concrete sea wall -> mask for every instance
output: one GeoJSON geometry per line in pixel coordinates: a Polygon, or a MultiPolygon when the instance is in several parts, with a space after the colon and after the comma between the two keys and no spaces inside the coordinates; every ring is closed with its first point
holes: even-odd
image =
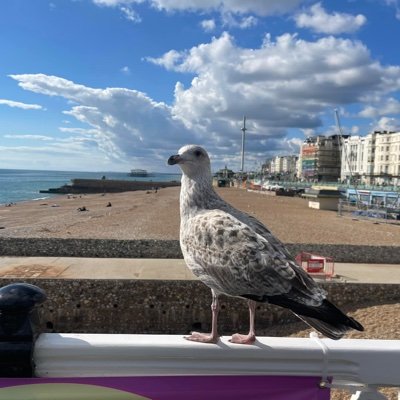
{"type": "Polygon", "coordinates": [[[71,184],[62,186],[58,188],[51,188],[47,190],[41,190],[40,193],[63,193],[61,194],[72,193],[76,194],[83,193],[106,193],[121,192],[141,190],[151,190],[157,188],[163,188],[175,186],[180,186],[180,181],[168,181],[164,182],[156,181],[136,181],[120,180],[98,179],[73,179],[71,184]]]}
{"type": "MultiPolygon", "coordinates": [[[[23,281],[39,286],[47,292],[48,299],[39,309],[42,324],[41,331],[53,332],[185,334],[193,330],[210,330],[210,290],[199,281],[149,280],[133,280],[101,279],[95,280],[73,279],[24,279],[23,281]]],[[[137,241],[119,240],[73,239],[6,238],[0,238],[0,256],[98,257],[137,258],[182,258],[178,240],[142,240],[137,241]]],[[[297,244],[287,244],[289,250],[294,256],[302,250],[333,257],[336,262],[375,263],[400,264],[400,247],[297,244]]],[[[329,298],[340,307],[350,310],[363,301],[375,304],[400,301],[399,285],[384,284],[366,284],[327,282],[324,285],[329,294],[329,298]]],[[[223,297],[219,323],[221,332],[227,334],[248,329],[248,313],[245,300],[223,297]]],[[[266,328],[280,324],[297,321],[297,318],[287,311],[278,307],[260,304],[257,313],[257,328],[266,328]]],[[[1,278],[0,286],[15,282],[15,279],[1,278]]]]}
{"type": "MultiPolygon", "coordinates": [[[[39,286],[47,292],[48,300],[39,309],[41,323],[40,332],[110,333],[185,334],[193,330],[210,330],[211,314],[210,309],[211,295],[210,290],[198,281],[192,280],[184,281],[142,280],[84,280],[26,279],[22,281],[39,286]]],[[[399,285],[379,284],[332,283],[322,283],[329,293],[329,297],[334,303],[348,311],[362,300],[375,304],[400,301],[399,285]]],[[[248,314],[246,302],[242,300],[222,296],[219,324],[221,334],[230,334],[236,331],[246,332],[248,328],[248,314]]],[[[266,335],[269,327],[296,321],[296,317],[290,312],[278,307],[260,304],[256,316],[257,329],[266,329],[266,335]]],[[[14,280],[2,278],[0,282],[0,287],[14,282],[14,280]]],[[[283,332],[288,333],[284,327],[283,332]]]]}
{"type": "MultiPolygon", "coordinates": [[[[15,238],[0,238],[0,256],[40,256],[81,257],[122,258],[182,258],[179,241],[175,240],[115,240],[93,239],[15,238]]],[[[335,262],[385,264],[400,264],[400,246],[369,246],[318,244],[290,244],[285,244],[293,257],[302,251],[310,252],[326,256],[332,256],[335,262]]]]}

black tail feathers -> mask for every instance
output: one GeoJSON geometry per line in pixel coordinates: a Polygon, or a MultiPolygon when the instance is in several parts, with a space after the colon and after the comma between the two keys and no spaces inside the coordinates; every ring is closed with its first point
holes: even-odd
{"type": "MultiPolygon", "coordinates": [[[[351,326],[342,324],[334,323],[336,324],[329,323],[309,317],[306,317],[298,315],[300,319],[301,319],[305,322],[310,326],[318,331],[327,337],[336,340],[340,339],[353,327],[351,326]]],[[[355,320],[351,319],[353,321],[362,329],[353,328],[362,331],[363,327],[355,320]]]]}
{"type": "Polygon", "coordinates": [[[334,305],[325,299],[320,306],[307,306],[290,300],[290,304],[284,305],[290,309],[309,325],[331,339],[337,340],[341,338],[345,333],[351,329],[362,331],[364,330],[363,326],[354,319],[346,315],[334,305]]]}
{"type": "Polygon", "coordinates": [[[319,306],[311,306],[300,303],[283,295],[271,296],[267,298],[263,298],[263,300],[276,305],[290,309],[293,312],[300,318],[309,325],[331,339],[338,340],[348,331],[352,329],[363,331],[364,329],[362,325],[354,319],[346,315],[334,305],[325,299],[319,306]]]}

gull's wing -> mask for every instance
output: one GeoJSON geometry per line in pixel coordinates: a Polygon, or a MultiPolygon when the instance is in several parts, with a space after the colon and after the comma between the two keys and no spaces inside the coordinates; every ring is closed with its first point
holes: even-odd
{"type": "Polygon", "coordinates": [[[210,208],[219,209],[233,216],[243,223],[247,225],[252,229],[258,234],[263,237],[278,251],[284,255],[289,259],[293,259],[289,252],[281,241],[273,235],[267,227],[254,217],[246,213],[235,208],[221,198],[220,197],[215,201],[214,201],[210,208]]]}
{"type": "Polygon", "coordinates": [[[271,233],[267,227],[254,217],[248,214],[241,211],[237,210],[232,207],[229,211],[228,209],[227,212],[233,215],[240,221],[246,224],[258,234],[268,241],[276,250],[287,258],[293,260],[293,258],[284,245],[278,238],[271,233]]]}
{"type": "Polygon", "coordinates": [[[181,244],[185,259],[189,267],[202,281],[215,290],[233,296],[249,297],[265,302],[269,296],[288,295],[291,299],[308,304],[319,305],[326,295],[305,272],[292,261],[286,250],[282,251],[280,241],[279,245],[259,234],[250,226],[229,213],[221,210],[205,210],[188,219],[181,232],[181,244]]]}

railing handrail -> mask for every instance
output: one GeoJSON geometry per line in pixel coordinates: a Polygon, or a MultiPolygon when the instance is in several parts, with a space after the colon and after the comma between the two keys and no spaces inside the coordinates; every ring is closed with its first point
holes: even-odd
{"type": "Polygon", "coordinates": [[[279,180],[275,180],[264,178],[259,178],[265,183],[269,182],[272,185],[279,185],[285,187],[292,187],[303,188],[320,185],[327,186],[337,187],[342,190],[349,189],[368,190],[381,191],[385,191],[400,192],[400,185],[389,185],[381,186],[383,185],[362,184],[362,183],[355,185],[336,182],[309,182],[299,181],[279,180]]]}
{"type": "Polygon", "coordinates": [[[65,334],[45,333],[40,335],[35,344],[34,353],[35,375],[39,377],[129,376],[194,375],[274,375],[297,376],[320,376],[325,375],[339,381],[349,381],[359,384],[385,386],[399,386],[400,354],[400,340],[373,340],[345,339],[334,341],[330,339],[266,337],[259,337],[254,345],[239,345],[230,343],[225,336],[216,344],[206,344],[187,341],[182,336],[170,335],[89,334],[65,334]]]}

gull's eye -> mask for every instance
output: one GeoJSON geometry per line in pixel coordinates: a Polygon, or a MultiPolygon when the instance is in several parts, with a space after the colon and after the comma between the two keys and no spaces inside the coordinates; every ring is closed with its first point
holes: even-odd
{"type": "Polygon", "coordinates": [[[202,154],[203,153],[199,150],[196,150],[194,153],[194,154],[196,157],[200,157],[202,154]]]}

